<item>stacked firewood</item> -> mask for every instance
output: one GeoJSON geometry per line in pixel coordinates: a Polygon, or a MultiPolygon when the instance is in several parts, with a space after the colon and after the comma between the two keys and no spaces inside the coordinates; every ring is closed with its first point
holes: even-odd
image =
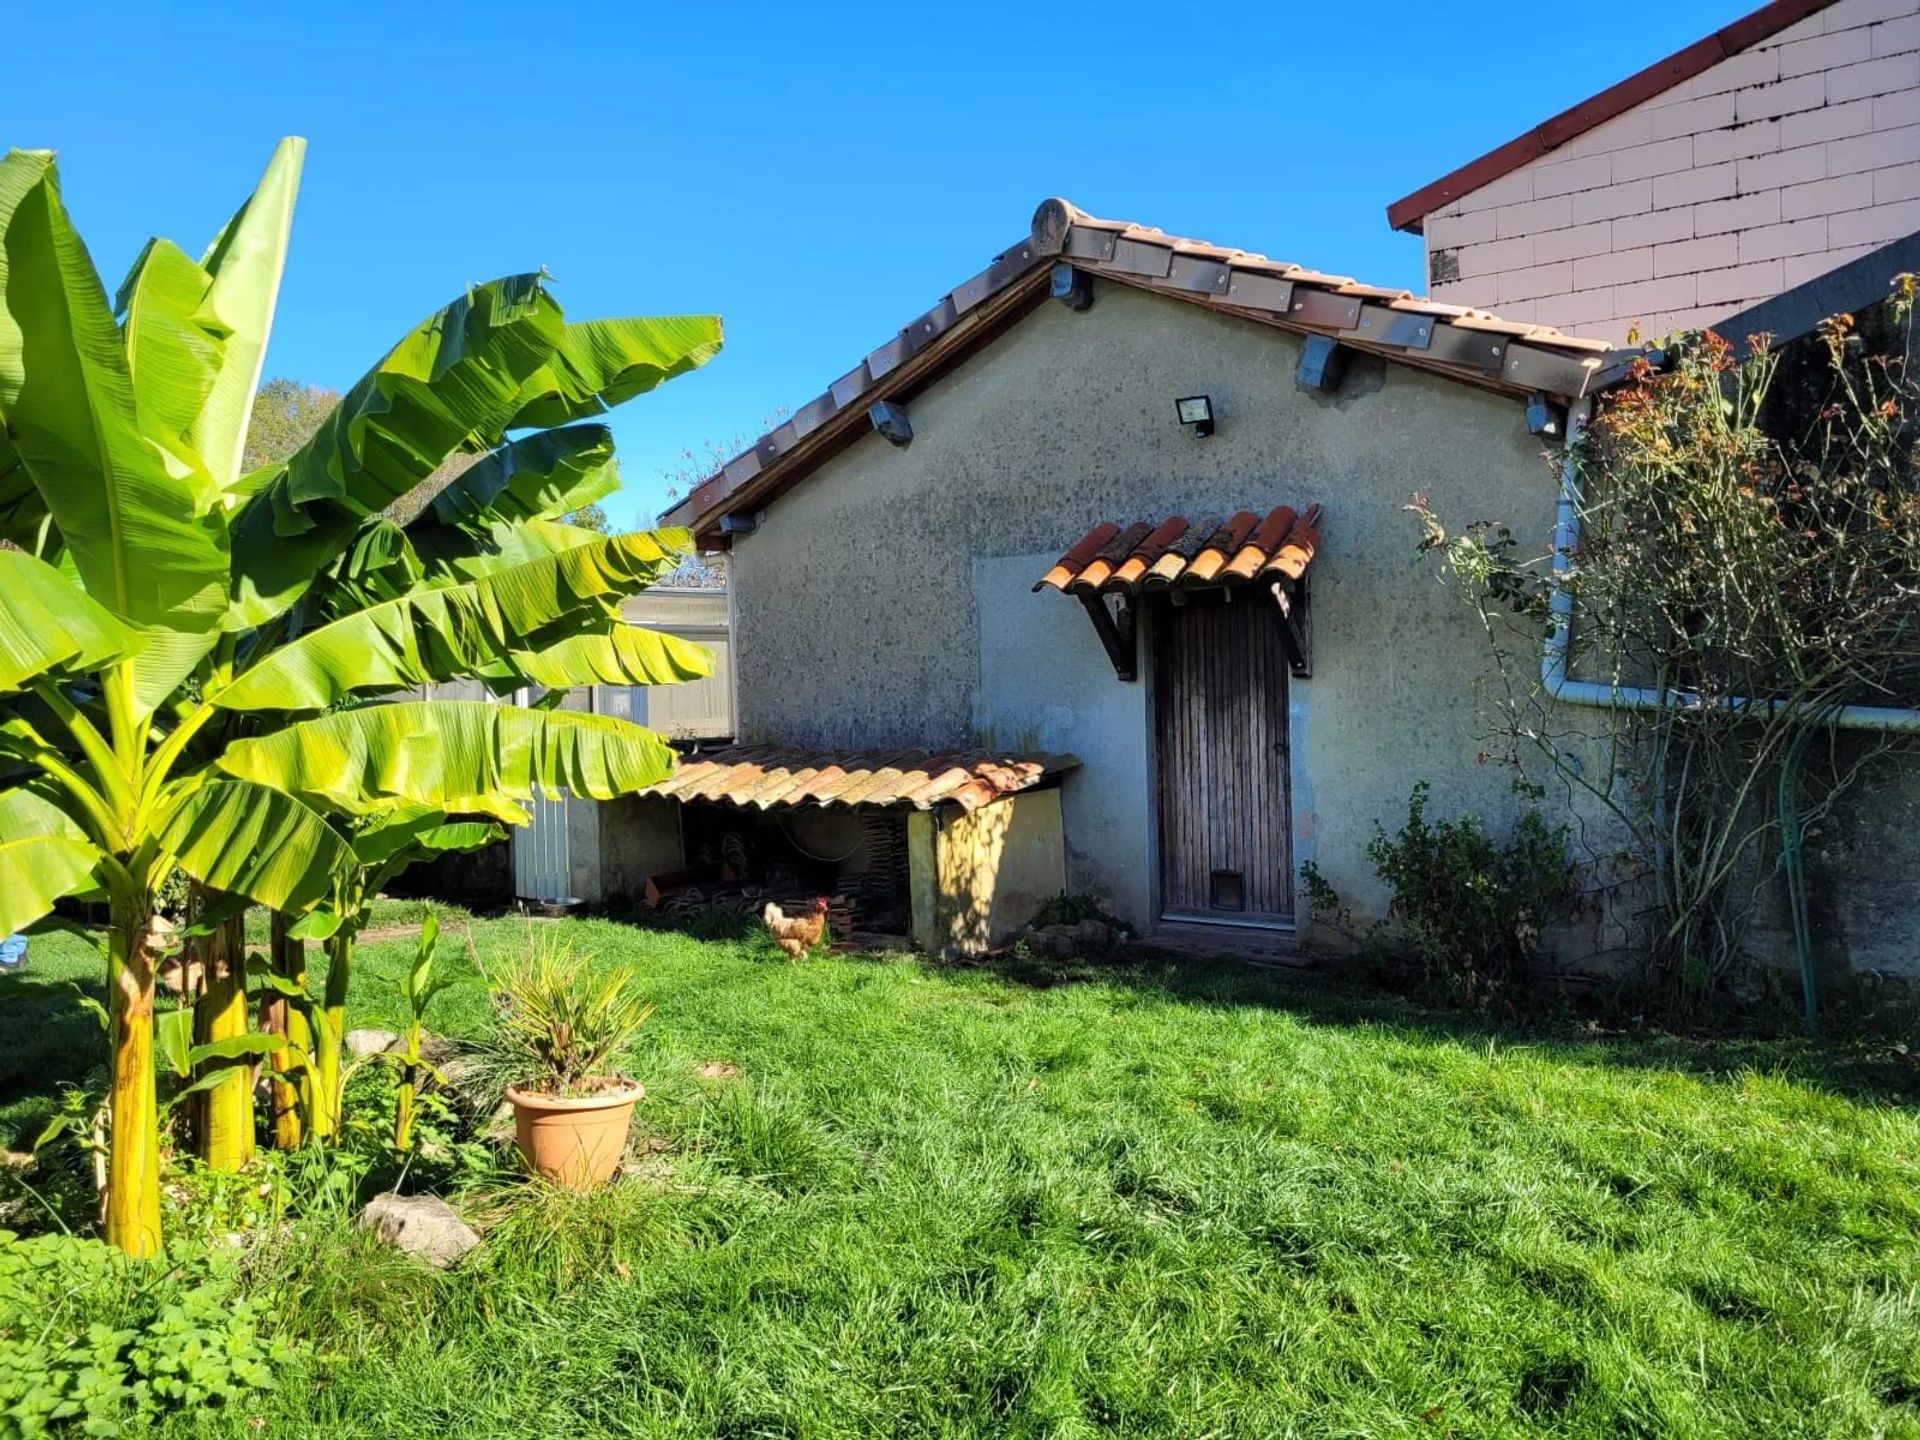
{"type": "MultiPolygon", "coordinates": [[[[728,914],[756,918],[771,901],[790,914],[804,914],[812,905],[816,895],[758,885],[731,884],[711,887],[689,884],[662,894],[658,901],[649,901],[667,920],[684,924],[702,916],[728,914]]],[[[854,902],[846,894],[829,895],[828,920],[830,932],[840,938],[851,934],[857,926],[854,902]]]]}
{"type": "MultiPolygon", "coordinates": [[[[741,836],[728,832],[717,849],[705,848],[702,864],[648,878],[643,892],[647,904],[672,921],[683,923],[707,914],[759,915],[770,900],[789,913],[805,913],[822,889],[809,887],[801,862],[780,862],[758,867],[741,836]]],[[[828,917],[831,933],[842,938],[858,930],[903,932],[909,923],[910,875],[906,824],[900,815],[874,812],[864,815],[861,840],[853,853],[862,857],[859,872],[837,874],[830,889],[828,917]]]]}

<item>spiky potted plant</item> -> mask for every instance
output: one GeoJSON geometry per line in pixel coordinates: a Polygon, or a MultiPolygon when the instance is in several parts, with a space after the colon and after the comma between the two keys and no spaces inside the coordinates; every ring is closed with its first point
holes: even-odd
{"type": "Polygon", "coordinates": [[[614,1054],[652,1015],[654,1007],[638,995],[631,969],[621,966],[590,974],[589,958],[562,944],[543,945],[497,989],[501,1043],[522,1063],[524,1078],[508,1086],[505,1094],[514,1112],[517,1147],[529,1168],[546,1180],[577,1191],[597,1188],[611,1178],[625,1149],[633,1107],[645,1094],[639,1083],[609,1067],[614,1054]]]}

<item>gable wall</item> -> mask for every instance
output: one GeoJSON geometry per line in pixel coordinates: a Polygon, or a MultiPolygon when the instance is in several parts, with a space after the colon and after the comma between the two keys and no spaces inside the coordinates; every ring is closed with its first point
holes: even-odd
{"type": "Polygon", "coordinates": [[[1843,0],[1425,217],[1430,293],[1437,299],[1495,310],[1502,316],[1624,342],[1631,327],[1647,338],[1712,323],[1920,229],[1920,0],[1843,0]]]}
{"type": "Polygon", "coordinates": [[[969,747],[1074,752],[1086,763],[1063,786],[1071,886],[1110,894],[1136,924],[1151,921],[1154,883],[1150,673],[1136,685],[1118,682],[1078,602],[1030,586],[1094,522],[1322,502],[1326,540],[1312,571],[1316,675],[1292,691],[1295,858],[1314,859],[1361,914],[1382,900],[1363,851],[1375,820],[1397,823],[1415,779],[1433,781],[1437,812],[1475,810],[1499,823],[1513,804],[1506,770],[1482,763],[1472,688],[1488,657],[1469,613],[1412,551],[1418,530],[1401,508],[1413,490],[1430,491],[1451,517],[1508,519],[1527,542],[1542,543],[1553,521],[1555,481],[1517,403],[1408,369],[1358,357],[1338,397],[1308,396],[1294,386],[1299,340],[1266,327],[1096,280],[1097,303],[1083,315],[1049,302],[986,350],[909,402],[916,439],[904,450],[868,435],[769,507],[760,530],[734,544],[735,642],[742,738],[824,746],[969,747]],[[1200,392],[1213,397],[1219,433],[1203,441],[1175,423],[1175,397],[1200,392]]]}

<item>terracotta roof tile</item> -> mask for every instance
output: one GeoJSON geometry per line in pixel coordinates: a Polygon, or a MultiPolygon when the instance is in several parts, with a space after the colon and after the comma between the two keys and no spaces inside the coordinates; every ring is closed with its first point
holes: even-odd
{"type": "Polygon", "coordinates": [[[1262,516],[1246,510],[1223,520],[1209,514],[1191,522],[1176,516],[1157,524],[1139,521],[1123,530],[1113,522],[1101,522],[1071,548],[1033,587],[1035,592],[1048,587],[1077,594],[1119,593],[1134,594],[1154,589],[1273,580],[1300,581],[1318,548],[1320,507],[1312,504],[1302,513],[1280,504],[1262,516]]]}
{"type": "Polygon", "coordinates": [[[1113,579],[1116,585],[1132,588],[1138,585],[1152,563],[1164,556],[1169,548],[1181,539],[1188,527],[1188,521],[1181,517],[1172,517],[1157,527],[1137,545],[1124,563],[1114,572],[1113,579]]]}
{"type": "Polygon", "coordinates": [[[1051,583],[1058,574],[1057,584],[1063,586],[1077,574],[1119,531],[1120,527],[1110,522],[1104,522],[1092,530],[1065,555],[1047,578],[1051,583]]]}
{"type": "Polygon", "coordinates": [[[1338,335],[1341,342],[1517,396],[1541,389],[1572,398],[1585,393],[1613,348],[1605,341],[1569,336],[1545,327],[1499,321],[1498,317],[1209,242],[1166,234],[1151,227],[1090,216],[1055,198],[1038,207],[1028,239],[995,257],[986,270],[962,283],[749,450],[728,463],[663,518],[713,538],[720,515],[766,501],[801,479],[821,460],[870,429],[866,409],[876,399],[901,400],[1046,297],[1048,266],[1061,260],[1091,275],[1294,330],[1338,335]],[[1475,331],[1490,331],[1525,342],[1526,352],[1487,363],[1467,342],[1475,331]],[[1368,323],[1374,307],[1430,317],[1432,324],[1368,323]]]}
{"type": "Polygon", "coordinates": [[[729,803],[746,808],[857,806],[929,808],[951,802],[969,810],[1035,786],[1080,764],[1073,755],[1004,756],[985,753],[900,750],[825,752],[778,746],[743,746],[695,755],[681,761],[672,775],[639,793],[686,801],[701,800],[729,803]]]}

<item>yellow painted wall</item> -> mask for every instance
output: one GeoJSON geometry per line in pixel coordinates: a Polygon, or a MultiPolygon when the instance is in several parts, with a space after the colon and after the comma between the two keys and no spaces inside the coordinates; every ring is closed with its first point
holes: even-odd
{"type": "Polygon", "coordinates": [[[1046,901],[1065,889],[1065,852],[1059,790],[1051,789],[1012,796],[969,813],[946,809],[910,833],[910,859],[925,865],[924,848],[911,842],[931,831],[934,887],[932,925],[922,927],[920,868],[914,870],[915,935],[926,948],[953,946],[966,954],[987,950],[1020,931],[1046,901]]]}

